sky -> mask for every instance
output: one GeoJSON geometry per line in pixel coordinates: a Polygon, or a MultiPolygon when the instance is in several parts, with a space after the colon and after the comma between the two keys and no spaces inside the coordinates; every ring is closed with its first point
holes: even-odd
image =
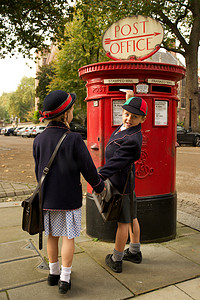
{"type": "Polygon", "coordinates": [[[34,60],[26,59],[25,60],[22,56],[18,55],[18,56],[11,58],[8,57],[4,59],[0,59],[0,97],[4,91],[5,93],[17,91],[16,90],[17,88],[21,81],[21,80],[24,76],[29,77],[35,77],[36,75],[35,65],[34,60]]]}

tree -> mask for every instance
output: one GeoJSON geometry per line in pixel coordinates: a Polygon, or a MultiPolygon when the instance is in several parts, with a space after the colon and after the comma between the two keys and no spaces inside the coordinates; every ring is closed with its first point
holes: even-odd
{"type": "Polygon", "coordinates": [[[136,8],[140,9],[137,13],[142,14],[147,13],[159,21],[165,27],[165,36],[163,42],[163,46],[166,50],[181,54],[184,56],[186,64],[186,112],[185,127],[189,128],[189,99],[192,99],[192,129],[195,131],[199,131],[199,117],[198,94],[198,50],[200,38],[200,0],[170,0],[166,1],[160,0],[151,0],[153,1],[144,0],[142,1],[133,1],[137,6],[136,8]]]}
{"type": "Polygon", "coordinates": [[[4,120],[5,122],[9,122],[10,118],[9,111],[8,111],[10,96],[11,98],[12,93],[3,93],[0,97],[0,120],[4,120]]]}
{"type": "Polygon", "coordinates": [[[162,47],[169,51],[179,53],[184,56],[186,64],[187,75],[186,78],[186,114],[185,125],[187,129],[189,125],[189,99],[192,99],[192,129],[199,132],[199,122],[198,117],[199,113],[198,102],[198,50],[200,38],[200,0],[132,0],[134,1],[126,0],[110,0],[96,1],[82,0],[77,2],[77,8],[82,11],[87,16],[90,12],[94,15],[98,6],[99,16],[103,17],[108,28],[112,23],[122,18],[133,15],[144,15],[149,16],[159,21],[163,25],[165,34],[162,47]]]}
{"type": "Polygon", "coordinates": [[[0,120],[2,120],[8,122],[9,120],[9,115],[7,110],[4,106],[0,105],[0,120]]]}
{"type": "Polygon", "coordinates": [[[68,12],[70,13],[73,9],[66,0],[20,0],[22,1],[14,0],[10,1],[4,0],[0,0],[0,57],[3,58],[7,54],[14,55],[16,50],[30,57],[30,50],[33,49],[42,50],[49,44],[49,40],[60,41],[63,37],[64,27],[66,22],[69,18],[68,12]]]}
{"type": "MultiPolygon", "coordinates": [[[[122,18],[132,15],[143,15],[150,16],[160,22],[163,26],[165,30],[165,34],[162,46],[167,50],[182,54],[185,58],[187,71],[186,86],[186,116],[185,125],[187,129],[189,125],[189,99],[192,99],[192,126],[193,130],[199,130],[198,119],[199,110],[198,109],[198,50],[200,38],[200,0],[194,0],[104,0],[100,1],[94,0],[76,0],[76,7],[70,6],[66,0],[26,0],[20,1],[15,0],[11,1],[1,1],[0,26],[1,26],[0,43],[0,53],[3,57],[7,52],[12,54],[15,48],[23,53],[28,55],[30,49],[35,48],[41,50],[46,42],[48,37],[58,42],[61,49],[65,40],[69,44],[79,35],[80,42],[76,41],[77,48],[73,47],[74,55],[68,51],[67,60],[71,54],[71,58],[68,64],[65,60],[66,67],[72,66],[72,68],[79,67],[77,60],[80,62],[80,55],[84,56],[85,61],[89,63],[99,61],[106,56],[98,56],[102,53],[101,38],[104,31],[114,22],[122,18]],[[64,33],[65,24],[73,19],[82,26],[73,31],[73,37],[68,24],[64,33]],[[83,43],[84,39],[89,43],[83,43]],[[80,53],[79,57],[76,53],[80,53]]],[[[57,77],[57,84],[62,86],[65,85],[65,79],[61,76],[59,81],[57,77]]],[[[70,82],[77,83],[72,78],[70,82]]]]}
{"type": "Polygon", "coordinates": [[[14,116],[13,117],[17,116],[22,121],[30,121],[30,116],[28,119],[29,112],[33,110],[34,106],[35,96],[35,80],[36,79],[32,78],[23,77],[16,91],[11,94],[9,102],[9,114],[14,116]]]}
{"type": "Polygon", "coordinates": [[[98,14],[99,10],[98,7],[94,8],[91,13],[90,6],[89,4],[82,10],[77,9],[76,13],[73,16],[73,21],[66,24],[65,31],[65,37],[66,41],[58,53],[54,63],[55,70],[55,74],[49,86],[50,90],[63,89],[70,92],[75,92],[77,95],[77,105],[75,107],[75,118],[80,118],[83,123],[86,115],[86,104],[84,100],[86,96],[85,82],[80,79],[78,75],[78,70],[81,66],[97,62],[100,60],[108,60],[101,45],[102,27],[105,23],[101,15],[98,14]]]}

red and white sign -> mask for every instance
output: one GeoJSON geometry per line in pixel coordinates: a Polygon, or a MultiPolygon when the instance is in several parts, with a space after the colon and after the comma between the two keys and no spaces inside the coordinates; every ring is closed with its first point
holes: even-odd
{"type": "Polygon", "coordinates": [[[149,56],[149,54],[154,52],[162,42],[163,38],[163,28],[161,24],[155,20],[149,17],[139,16],[130,16],[132,17],[127,17],[116,22],[111,25],[104,34],[102,40],[103,47],[107,54],[109,56],[114,59],[129,59],[133,57],[137,59],[142,57],[149,56]]]}

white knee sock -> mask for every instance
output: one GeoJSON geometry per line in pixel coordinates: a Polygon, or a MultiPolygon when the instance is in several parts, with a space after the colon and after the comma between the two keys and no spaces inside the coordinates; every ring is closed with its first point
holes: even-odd
{"type": "Polygon", "coordinates": [[[49,261],[50,274],[56,275],[60,275],[60,270],[59,261],[58,261],[54,263],[50,263],[49,261]]]}
{"type": "Polygon", "coordinates": [[[69,282],[70,280],[70,278],[72,266],[70,267],[65,267],[61,266],[61,273],[60,280],[63,281],[69,282]]]}

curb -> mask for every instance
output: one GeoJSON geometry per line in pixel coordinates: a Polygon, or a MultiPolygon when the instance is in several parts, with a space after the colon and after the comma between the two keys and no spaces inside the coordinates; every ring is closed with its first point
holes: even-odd
{"type": "Polygon", "coordinates": [[[20,191],[6,192],[1,192],[0,195],[0,202],[2,202],[1,198],[13,197],[27,195],[31,195],[35,188],[32,188],[34,189],[20,191]]]}
{"type": "Polygon", "coordinates": [[[177,221],[194,229],[200,231],[200,218],[196,216],[190,214],[182,211],[181,210],[177,210],[177,221]]]}

